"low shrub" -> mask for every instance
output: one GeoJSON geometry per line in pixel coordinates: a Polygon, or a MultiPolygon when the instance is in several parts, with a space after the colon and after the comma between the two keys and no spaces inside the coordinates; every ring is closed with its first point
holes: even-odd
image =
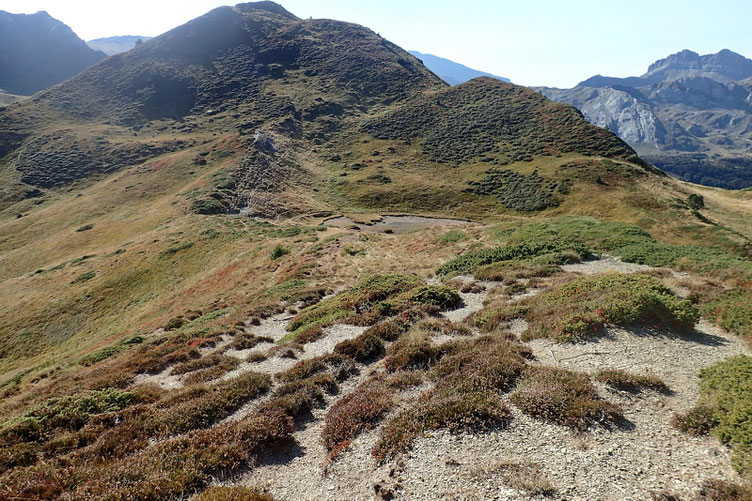
{"type": "Polygon", "coordinates": [[[752,339],[752,291],[736,289],[717,296],[703,306],[703,314],[711,319],[721,327],[736,334],[744,336],[749,339],[752,339]]]}
{"type": "Polygon", "coordinates": [[[599,371],[594,375],[594,379],[603,383],[611,388],[631,392],[638,392],[646,389],[656,391],[662,393],[670,393],[669,387],[658,377],[654,376],[637,375],[622,370],[614,369],[607,369],[599,371]]]}
{"type": "Polygon", "coordinates": [[[749,501],[752,497],[752,488],[723,480],[707,479],[703,483],[698,494],[698,501],[749,501]]]}
{"type": "Polygon", "coordinates": [[[351,440],[364,430],[374,427],[394,403],[392,392],[378,380],[365,383],[355,390],[337,401],[327,413],[322,434],[325,447],[330,451],[343,442],[351,440]]]}
{"type": "Polygon", "coordinates": [[[456,292],[446,287],[425,285],[419,277],[412,275],[375,275],[361,282],[353,288],[304,309],[291,320],[286,329],[291,332],[285,339],[294,339],[307,328],[330,325],[338,321],[357,325],[373,325],[383,318],[392,316],[418,308],[429,310],[441,310],[451,308],[460,304],[461,300],[456,292]]]}
{"type": "Polygon", "coordinates": [[[505,261],[522,261],[540,257],[546,255],[551,255],[551,261],[557,255],[564,253],[568,255],[574,253],[582,259],[590,255],[590,251],[584,244],[563,242],[545,241],[544,242],[526,243],[477,250],[461,255],[438,268],[436,273],[441,275],[473,273],[479,267],[505,261]]]}
{"type": "Polygon", "coordinates": [[[710,433],[712,429],[718,425],[714,410],[710,407],[702,405],[698,405],[683,413],[678,413],[673,416],[671,422],[673,426],[681,431],[692,435],[699,436],[706,435],[710,433]]]}
{"type": "Polygon", "coordinates": [[[300,379],[282,385],[275,390],[270,400],[261,406],[258,412],[264,412],[268,409],[272,408],[280,409],[288,415],[297,420],[309,415],[315,407],[324,403],[325,399],[325,393],[333,394],[338,390],[338,386],[333,376],[328,373],[319,373],[304,379],[300,379]]]}
{"type": "Polygon", "coordinates": [[[354,362],[350,357],[336,353],[332,353],[297,362],[293,367],[277,376],[280,381],[284,383],[290,383],[307,379],[317,374],[326,372],[332,375],[336,380],[341,381],[347,378],[357,370],[354,362]]]}
{"type": "MultiPolygon", "coordinates": [[[[510,260],[477,267],[472,274],[477,280],[498,281],[510,282],[515,280],[532,278],[537,277],[548,277],[560,272],[562,268],[553,264],[540,264],[522,261],[510,260]]],[[[571,260],[577,260],[578,255],[573,255],[571,260]]]]}
{"type": "Polygon", "coordinates": [[[443,245],[447,245],[461,241],[467,238],[466,234],[460,231],[454,230],[450,230],[443,235],[437,239],[437,242],[443,245]]]}
{"type": "Polygon", "coordinates": [[[165,325],[164,328],[165,331],[169,331],[178,329],[182,327],[186,322],[185,318],[181,316],[171,318],[165,325]]]}
{"type": "Polygon", "coordinates": [[[752,472],[752,356],[736,356],[700,371],[700,389],[701,395],[700,404],[713,409],[713,417],[717,423],[711,431],[723,442],[733,446],[732,464],[737,471],[747,474],[752,472]]]}
{"type": "Polygon", "coordinates": [[[187,374],[183,382],[186,385],[191,385],[213,381],[233,370],[240,364],[239,360],[232,357],[221,357],[220,362],[216,364],[187,374]]]}
{"type": "Polygon", "coordinates": [[[205,428],[226,417],[249,401],[267,392],[271,387],[271,377],[266,374],[248,372],[229,380],[217,383],[200,392],[194,397],[178,403],[157,413],[148,427],[153,430],[151,435],[160,436],[168,436],[182,433],[199,428],[205,428]]]}
{"type": "Polygon", "coordinates": [[[138,402],[138,394],[131,391],[125,391],[113,388],[108,388],[100,391],[88,391],[70,396],[51,398],[34,407],[21,417],[5,422],[0,430],[0,438],[7,443],[35,441],[45,440],[55,430],[79,430],[97,415],[120,410],[138,402]]]}
{"type": "Polygon", "coordinates": [[[511,418],[511,413],[499,397],[499,393],[508,391],[523,371],[525,360],[523,355],[529,355],[523,347],[496,336],[485,336],[474,339],[461,339],[438,346],[443,356],[431,372],[431,377],[437,381],[434,387],[421,395],[415,405],[402,411],[382,428],[379,440],[372,452],[379,461],[384,461],[410,448],[415,438],[423,431],[429,429],[444,429],[454,432],[469,430],[477,431],[506,425],[511,418]]]}
{"type": "Polygon", "coordinates": [[[385,348],[383,342],[377,337],[371,334],[363,334],[353,339],[343,341],[335,345],[334,352],[347,356],[358,362],[364,362],[382,357],[385,352],[385,348]]]}
{"type": "Polygon", "coordinates": [[[171,373],[177,375],[185,374],[207,368],[218,366],[223,366],[227,367],[226,372],[236,367],[239,363],[237,359],[219,354],[211,354],[206,356],[181,363],[173,367],[171,373]]]}
{"type": "Polygon", "coordinates": [[[273,261],[274,260],[278,259],[290,253],[290,249],[283,246],[281,244],[277,244],[272,250],[270,253],[270,257],[273,261]]]}
{"type": "Polygon", "coordinates": [[[529,308],[525,316],[531,326],[522,338],[550,337],[561,340],[566,340],[585,337],[607,324],[625,326],[635,325],[656,326],[687,330],[693,328],[699,317],[698,309],[689,301],[681,299],[654,277],[641,274],[613,274],[578,278],[559,288],[531,299],[528,303],[529,308]]]}
{"type": "Polygon", "coordinates": [[[586,429],[596,424],[611,425],[623,418],[622,411],[618,406],[599,399],[595,388],[590,381],[587,375],[552,367],[536,366],[527,368],[515,391],[511,396],[512,403],[525,413],[543,420],[581,430],[586,429]]]}
{"type": "Polygon", "coordinates": [[[76,487],[73,497],[81,499],[103,498],[152,500],[178,498],[190,491],[203,488],[217,475],[227,475],[247,465],[265,445],[288,439],[293,431],[292,419],[283,412],[271,412],[255,414],[237,422],[232,422],[204,430],[194,431],[185,435],[157,443],[104,469],[95,467],[88,471],[90,476],[76,487]]]}

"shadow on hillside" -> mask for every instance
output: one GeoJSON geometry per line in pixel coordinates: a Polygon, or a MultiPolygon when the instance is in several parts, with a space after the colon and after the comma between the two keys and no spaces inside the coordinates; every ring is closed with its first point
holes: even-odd
{"type": "Polygon", "coordinates": [[[284,465],[289,463],[294,459],[303,456],[305,452],[294,438],[291,438],[282,442],[264,448],[262,452],[257,455],[256,467],[278,465],[284,465]]]}

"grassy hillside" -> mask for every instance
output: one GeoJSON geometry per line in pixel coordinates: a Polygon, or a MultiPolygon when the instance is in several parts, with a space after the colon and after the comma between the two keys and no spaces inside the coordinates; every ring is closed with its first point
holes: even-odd
{"type": "MultiPolygon", "coordinates": [[[[673,180],[643,161],[612,133],[589,125],[573,107],[551,103],[533,91],[484,77],[450,89],[408,54],[360,26],[325,20],[300,20],[269,1],[219,9],[88,70],[80,76],[0,113],[0,288],[0,496],[161,499],[201,493],[216,478],[236,483],[262,457],[295,457],[286,449],[308,422],[322,427],[315,445],[334,467],[362,432],[378,428],[378,444],[367,454],[372,468],[402,455],[429,433],[504,430],[516,408],[535,423],[583,432],[603,425],[620,427],[629,414],[604,390],[602,380],[664,388],[653,379],[611,371],[598,375],[531,362],[536,340],[588,343],[611,329],[653,330],[663,339],[693,338],[698,317],[721,327],[730,340],[752,336],[750,309],[752,201],[748,193],[698,187],[673,180]],[[369,231],[383,213],[466,219],[455,225],[369,231]],[[564,266],[607,253],[645,273],[579,275],[564,266]],[[347,215],[353,223],[339,229],[325,224],[330,215],[347,215]]],[[[735,429],[731,444],[739,444],[737,481],[746,479],[748,435],[735,429]]],[[[209,496],[261,494],[249,488],[213,487],[205,492],[209,496]]],[[[681,410],[697,395],[682,388],[681,410]]]]}

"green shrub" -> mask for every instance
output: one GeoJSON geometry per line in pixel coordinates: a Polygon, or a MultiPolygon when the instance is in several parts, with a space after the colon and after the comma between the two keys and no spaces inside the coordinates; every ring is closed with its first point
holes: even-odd
{"type": "Polygon", "coordinates": [[[83,226],[82,226],[77,229],[76,228],[76,232],[84,232],[93,229],[94,225],[92,224],[87,224],[83,226]]]}
{"type": "Polygon", "coordinates": [[[284,256],[290,253],[290,249],[281,245],[282,244],[277,244],[272,250],[270,253],[270,259],[275,260],[284,256]]]}
{"type": "Polygon", "coordinates": [[[418,277],[413,275],[375,275],[364,280],[354,287],[348,290],[306,308],[295,316],[287,326],[287,330],[292,332],[284,340],[294,340],[304,329],[314,326],[326,326],[338,322],[360,325],[371,325],[383,318],[419,308],[447,309],[458,305],[462,301],[456,292],[446,287],[427,285],[418,277]]]}
{"type": "Polygon", "coordinates": [[[441,275],[456,274],[465,274],[474,272],[478,267],[495,263],[514,260],[526,260],[549,254],[569,253],[574,252],[582,258],[586,257],[591,253],[584,245],[577,243],[572,243],[548,241],[548,242],[525,243],[492,248],[483,249],[466,253],[448,262],[437,269],[437,274],[441,275]]]}
{"type": "Polygon", "coordinates": [[[443,245],[447,245],[461,241],[467,238],[467,235],[460,231],[454,230],[450,230],[440,237],[438,238],[437,242],[443,245]]]}
{"type": "Polygon", "coordinates": [[[53,430],[59,429],[70,430],[78,430],[88,423],[94,416],[123,409],[138,401],[137,393],[111,388],[97,391],[89,391],[70,396],[51,398],[37,405],[27,412],[20,418],[13,419],[3,424],[0,430],[0,437],[4,437],[7,442],[44,440],[53,430]]]}
{"type": "Polygon", "coordinates": [[[701,382],[700,387],[702,403],[713,409],[713,416],[719,423],[713,429],[713,433],[723,442],[731,445],[733,449],[732,464],[738,471],[745,473],[752,472],[752,356],[737,356],[700,371],[701,382]]]}
{"type": "Polygon", "coordinates": [[[164,326],[164,330],[167,331],[175,330],[181,328],[186,322],[185,318],[179,316],[170,319],[164,326]]]}
{"type": "Polygon", "coordinates": [[[625,326],[636,325],[654,326],[659,325],[679,329],[692,329],[699,317],[698,309],[689,301],[680,299],[657,279],[651,276],[639,274],[615,274],[578,278],[559,288],[531,299],[526,317],[530,325],[524,337],[528,339],[539,337],[551,337],[561,340],[585,337],[606,324],[625,326]]]}
{"type": "Polygon", "coordinates": [[[699,210],[705,208],[704,197],[698,194],[693,193],[688,196],[687,202],[689,207],[693,210],[699,210]]]}
{"type": "Polygon", "coordinates": [[[752,291],[745,291],[737,289],[722,294],[714,298],[703,307],[703,314],[713,320],[721,327],[736,334],[752,339],[752,291]]]}
{"type": "Polygon", "coordinates": [[[638,227],[620,222],[605,222],[594,218],[581,216],[567,216],[563,217],[546,219],[545,222],[538,222],[514,226],[510,228],[497,230],[495,237],[507,244],[528,244],[538,242],[571,242],[581,244],[598,251],[610,252],[629,245],[637,244],[654,243],[654,238],[647,232],[638,227]]]}

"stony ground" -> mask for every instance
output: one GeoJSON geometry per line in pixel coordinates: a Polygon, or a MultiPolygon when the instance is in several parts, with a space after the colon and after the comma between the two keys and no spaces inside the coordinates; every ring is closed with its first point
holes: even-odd
{"type": "MultiPolygon", "coordinates": [[[[607,329],[599,338],[583,343],[556,343],[548,339],[529,342],[538,363],[589,372],[611,367],[660,377],[671,387],[671,394],[613,392],[599,385],[600,396],[623,407],[627,421],[622,427],[579,432],[530,418],[511,406],[514,416],[508,428],[464,435],[438,431],[419,438],[412,450],[390,463],[379,466],[370,454],[379,430],[363,433],[354,440],[351,448],[331,462],[321,440],[324,416],[331,405],[381,368],[379,363],[361,369],[361,373],[342,384],[339,395],[329,396],[325,406],[314,411],[312,419],[297,428],[293,441],[282,450],[269,451],[259,459],[258,465],[236,481],[240,484],[264,487],[279,500],[306,499],[566,499],[643,500],[661,492],[691,496],[705,478],[735,479],[727,449],[712,437],[689,437],[669,425],[673,413],[691,408],[698,399],[697,371],[727,357],[749,352],[741,340],[702,320],[693,332],[680,336],[648,330],[607,329]]],[[[364,328],[338,325],[328,328],[325,338],[306,345],[298,360],[327,353],[341,340],[356,337],[364,328]]],[[[650,269],[609,258],[564,267],[567,271],[587,274],[617,272],[628,273],[650,269]]],[[[225,379],[249,370],[277,373],[291,367],[296,360],[274,356],[262,362],[244,362],[225,379]]],[[[463,293],[464,307],[444,314],[449,320],[460,321],[479,309],[493,284],[486,283],[483,292],[463,293]]],[[[251,331],[278,340],[283,336],[288,314],[269,318],[251,331]]],[[[168,373],[152,377],[161,383],[177,385],[168,373]]],[[[431,386],[426,385],[401,397],[405,402],[431,386]]],[[[236,419],[253,410],[258,400],[228,419],[236,419]]],[[[524,331],[524,320],[511,325],[512,332],[524,331]]],[[[245,358],[250,353],[227,351],[231,355],[245,358]]],[[[249,351],[268,350],[269,346],[260,346],[249,351]]]]}

